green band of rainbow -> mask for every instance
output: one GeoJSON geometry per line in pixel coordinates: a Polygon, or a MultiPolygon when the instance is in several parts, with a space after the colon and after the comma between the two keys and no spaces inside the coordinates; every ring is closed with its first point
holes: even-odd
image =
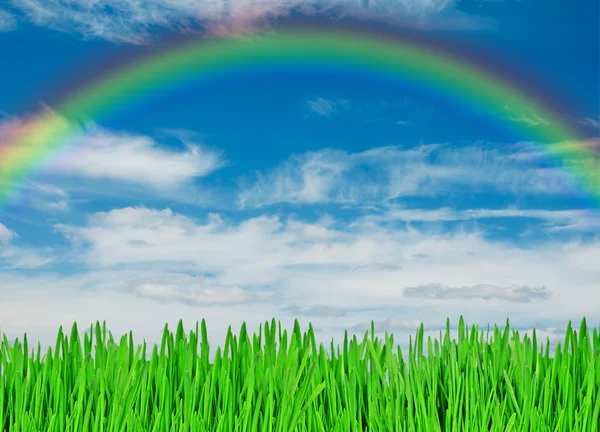
{"type": "Polygon", "coordinates": [[[377,35],[340,30],[326,30],[318,28],[293,28],[250,39],[217,39],[192,43],[157,53],[136,63],[116,69],[77,92],[54,108],[59,115],[44,116],[32,122],[11,140],[0,155],[0,206],[5,205],[9,197],[54,154],[68,145],[78,129],[68,120],[85,118],[96,120],[145,95],[191,79],[195,80],[232,71],[290,64],[321,64],[382,74],[390,77],[416,80],[450,96],[484,109],[497,118],[506,120],[507,124],[519,125],[525,137],[534,141],[548,154],[560,162],[591,196],[596,204],[600,204],[600,165],[594,142],[581,140],[577,133],[550,110],[546,109],[510,84],[464,61],[409,42],[401,42],[377,35]],[[536,119],[538,124],[525,123],[522,119],[536,119]]]}

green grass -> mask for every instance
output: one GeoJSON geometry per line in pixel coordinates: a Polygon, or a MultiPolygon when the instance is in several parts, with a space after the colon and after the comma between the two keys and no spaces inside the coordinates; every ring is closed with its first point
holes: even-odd
{"type": "Polygon", "coordinates": [[[180,322],[174,335],[166,325],[160,346],[134,346],[132,333],[116,342],[105,326],[97,323],[81,338],[75,323],[69,337],[60,328],[55,347],[42,356],[40,345],[31,354],[25,337],[10,344],[4,334],[0,347],[0,431],[66,432],[71,431],[275,431],[279,432],[302,431],[483,431],[600,432],[600,328],[594,328],[591,340],[584,318],[578,333],[568,324],[563,347],[558,343],[554,357],[550,357],[549,342],[539,348],[534,330],[532,338],[510,329],[508,320],[504,331],[495,326],[491,335],[474,326],[469,331],[460,317],[457,340],[451,340],[449,320],[439,340],[424,340],[422,324],[406,355],[387,333],[383,339],[375,337],[373,324],[361,340],[345,337],[342,345],[328,350],[316,343],[312,326],[303,334],[297,322],[290,334],[274,321],[265,323],[257,334],[249,335],[244,324],[236,337],[229,329],[225,342],[211,359],[204,321],[187,337],[180,322]]]}

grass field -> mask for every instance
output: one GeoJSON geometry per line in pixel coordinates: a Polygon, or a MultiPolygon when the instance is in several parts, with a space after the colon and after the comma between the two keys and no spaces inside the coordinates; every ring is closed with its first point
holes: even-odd
{"type": "Polygon", "coordinates": [[[278,431],[478,431],[600,432],[600,328],[594,328],[591,338],[584,317],[578,333],[568,325],[563,346],[559,343],[552,358],[548,343],[539,345],[534,330],[532,339],[511,329],[507,320],[505,329],[481,331],[475,325],[469,330],[460,317],[457,340],[451,339],[449,320],[439,340],[424,340],[422,324],[405,354],[390,335],[376,339],[373,324],[362,340],[346,335],[342,345],[328,349],[316,343],[312,325],[303,334],[297,322],[290,333],[273,321],[262,326],[257,334],[248,334],[244,324],[237,336],[230,330],[225,341],[210,358],[205,321],[187,336],[180,321],[174,335],[166,325],[160,346],[134,345],[132,333],[116,341],[104,325],[97,324],[81,336],[75,323],[69,336],[59,330],[56,345],[43,355],[40,346],[31,351],[26,337],[10,344],[4,334],[0,349],[0,431],[66,432],[71,431],[278,431]]]}

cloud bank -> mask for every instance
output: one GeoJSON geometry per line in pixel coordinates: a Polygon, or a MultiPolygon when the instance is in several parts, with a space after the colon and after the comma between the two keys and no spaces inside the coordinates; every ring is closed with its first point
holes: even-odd
{"type": "MultiPolygon", "coordinates": [[[[7,262],[17,265],[20,253],[35,250],[16,247],[17,233],[0,224],[0,257],[3,269],[0,273],[0,312],[3,328],[14,334],[26,330],[33,340],[37,337],[52,342],[58,325],[70,325],[74,319],[81,325],[104,318],[115,332],[132,330],[136,336],[154,340],[166,321],[173,325],[182,317],[188,327],[204,317],[211,327],[211,339],[219,340],[230,324],[235,329],[245,320],[251,328],[275,316],[286,326],[291,326],[297,317],[305,327],[309,320],[319,329],[318,339],[327,342],[344,328],[360,333],[375,319],[377,332],[392,331],[399,336],[412,334],[422,321],[430,329],[443,328],[446,317],[464,316],[469,321],[503,323],[508,315],[514,325],[552,327],[552,323],[585,316],[597,319],[600,244],[596,241],[545,242],[524,248],[507,242],[490,242],[479,230],[453,230],[442,233],[413,229],[396,229],[362,216],[348,223],[330,216],[313,221],[291,217],[285,218],[264,214],[235,221],[214,213],[200,220],[166,209],[127,207],[94,213],[81,223],[55,224],[55,232],[71,244],[63,257],[80,271],[65,276],[47,267],[44,272],[12,273],[7,262]]],[[[56,250],[36,251],[40,257],[59,262],[56,250]]]]}
{"type": "MultiPolygon", "coordinates": [[[[424,230],[391,228],[361,216],[351,222],[333,221],[308,221],[264,215],[233,222],[217,214],[211,214],[203,221],[197,221],[169,209],[159,210],[141,207],[129,207],[93,214],[84,225],[55,224],[56,232],[65,236],[77,248],[76,259],[91,269],[162,269],[167,272],[193,271],[208,278],[203,281],[196,279],[192,285],[198,289],[241,294],[237,290],[272,290],[284,296],[279,298],[307,314],[318,313],[315,305],[346,307],[366,306],[377,307],[401,303],[407,299],[445,298],[449,301],[468,297],[522,302],[527,298],[548,301],[545,291],[557,293],[569,291],[570,300],[576,301],[577,283],[583,291],[599,278],[597,262],[600,252],[597,242],[544,243],[528,248],[487,240],[482,232],[459,230],[442,233],[424,230]]],[[[137,293],[150,297],[164,297],[168,295],[193,301],[195,294],[179,291],[172,282],[151,280],[137,284],[151,283],[137,293]]],[[[200,292],[199,298],[211,299],[200,292]]]]}

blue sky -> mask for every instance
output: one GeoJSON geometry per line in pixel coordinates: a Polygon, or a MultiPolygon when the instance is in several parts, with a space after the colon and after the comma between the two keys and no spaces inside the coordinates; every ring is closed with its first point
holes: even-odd
{"type": "MultiPolygon", "coordinates": [[[[360,332],[373,319],[379,330],[412,335],[421,321],[434,337],[449,316],[455,325],[461,314],[471,323],[504,322],[508,316],[519,329],[537,328],[556,341],[568,320],[600,321],[600,220],[597,207],[573,178],[513,128],[431,90],[400,81],[388,82],[342,72],[293,72],[256,74],[235,80],[197,81],[160,93],[87,127],[70,150],[51,161],[23,187],[18,201],[0,213],[0,327],[11,336],[29,335],[50,344],[59,326],[105,320],[115,333],[129,332],[155,342],[165,321],[174,325],[180,317],[188,327],[204,317],[217,341],[230,324],[237,329],[243,319],[253,328],[273,316],[290,326],[294,318],[313,323],[322,342],[342,336],[342,328],[360,332]]],[[[481,0],[477,1],[427,0],[224,1],[174,0],[11,0],[0,4],[0,143],[44,105],[51,113],[62,92],[113,58],[142,51],[190,29],[260,26],[264,15],[276,20],[301,7],[316,15],[339,13],[376,21],[384,16],[400,27],[410,22],[416,30],[489,60],[529,82],[578,122],[587,138],[600,140],[600,13],[598,1],[481,0]]]]}

